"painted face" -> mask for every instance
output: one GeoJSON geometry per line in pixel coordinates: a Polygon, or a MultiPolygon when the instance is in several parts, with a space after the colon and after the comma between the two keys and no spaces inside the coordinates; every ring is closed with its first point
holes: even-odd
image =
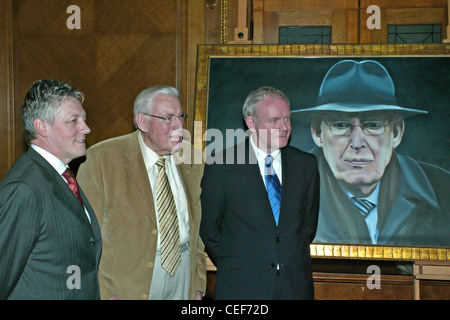
{"type": "Polygon", "coordinates": [[[285,100],[278,97],[273,97],[269,96],[258,103],[255,117],[247,117],[246,121],[247,125],[252,132],[252,136],[256,145],[262,150],[269,154],[276,150],[287,146],[291,132],[291,117],[290,108],[288,104],[285,100]]]}
{"type": "Polygon", "coordinates": [[[46,123],[46,133],[45,144],[47,151],[48,151],[57,157],[65,164],[76,158],[86,155],[86,149],[85,136],[91,132],[90,128],[86,125],[86,113],[80,102],[75,98],[71,98],[62,103],[55,118],[53,125],[46,123]]]}
{"type": "MultiPolygon", "coordinates": [[[[183,130],[183,120],[177,117],[175,119],[172,123],[166,123],[162,118],[152,117],[141,114],[146,120],[140,128],[143,133],[143,139],[147,146],[160,156],[172,154],[180,150],[183,130]]],[[[164,95],[160,95],[153,100],[155,104],[150,113],[156,116],[164,117],[172,115],[180,115],[183,111],[178,98],[164,95]]]]}
{"type": "MultiPolygon", "coordinates": [[[[373,136],[365,134],[362,129],[360,118],[354,117],[350,119],[338,119],[350,123],[354,126],[351,133],[347,135],[337,135],[332,133],[330,127],[323,121],[321,125],[321,133],[319,137],[313,133],[313,137],[317,145],[323,148],[324,155],[334,175],[338,180],[351,186],[363,186],[370,187],[370,192],[383,175],[386,167],[389,163],[394,149],[399,145],[403,131],[401,130],[395,135],[391,124],[387,125],[383,134],[373,136]]],[[[329,125],[332,120],[325,120],[329,125]]]]}

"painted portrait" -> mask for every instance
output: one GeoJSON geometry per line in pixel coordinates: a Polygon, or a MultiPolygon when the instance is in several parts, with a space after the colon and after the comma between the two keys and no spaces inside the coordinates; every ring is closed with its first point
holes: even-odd
{"type": "MultiPolygon", "coordinates": [[[[208,128],[215,128],[223,132],[230,129],[246,129],[241,115],[242,105],[249,92],[263,86],[272,86],[284,92],[290,100],[292,129],[290,145],[317,155],[321,180],[321,197],[319,219],[315,243],[450,247],[450,171],[450,130],[448,126],[450,110],[450,59],[448,54],[425,55],[339,55],[329,55],[231,56],[210,56],[207,84],[207,105],[204,115],[208,128]]],[[[224,149],[237,142],[228,139],[223,144],[224,149]]],[[[205,145],[215,141],[210,137],[203,137],[205,145]]]]}

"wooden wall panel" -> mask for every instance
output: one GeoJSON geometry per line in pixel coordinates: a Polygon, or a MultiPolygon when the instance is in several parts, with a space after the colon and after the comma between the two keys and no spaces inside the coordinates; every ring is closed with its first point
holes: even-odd
{"type": "Polygon", "coordinates": [[[255,44],[261,43],[270,44],[275,44],[279,43],[279,26],[332,26],[332,43],[341,43],[354,42],[356,32],[358,25],[354,18],[358,11],[358,1],[354,0],[342,1],[335,0],[324,3],[312,0],[305,1],[287,0],[268,1],[266,0],[255,0],[253,4],[254,37],[253,42],[255,44]]]}
{"type": "Polygon", "coordinates": [[[266,11],[292,11],[313,10],[311,11],[320,10],[328,10],[332,11],[338,9],[346,8],[350,6],[357,7],[357,1],[353,0],[328,0],[325,2],[314,0],[256,0],[259,2],[263,2],[266,11]]]}
{"type": "Polygon", "coordinates": [[[183,2],[183,8],[186,12],[186,22],[181,25],[186,26],[186,38],[183,30],[183,41],[180,49],[183,57],[183,65],[186,72],[182,72],[183,77],[182,81],[186,96],[186,104],[189,117],[188,117],[186,125],[193,138],[194,118],[194,107],[196,84],[197,54],[197,45],[205,42],[206,37],[212,43],[220,43],[220,24],[216,25],[216,29],[217,42],[214,42],[214,34],[206,32],[206,21],[216,22],[220,22],[220,5],[210,9],[206,8],[205,2],[199,1],[187,1],[187,0],[183,2]],[[218,18],[219,20],[213,20],[218,18]]]}
{"type": "Polygon", "coordinates": [[[368,289],[367,284],[368,274],[322,273],[314,273],[315,300],[413,300],[413,281],[412,276],[384,275],[380,278],[379,289],[368,289]]]}
{"type": "MultiPolygon", "coordinates": [[[[396,1],[382,0],[377,1],[367,0],[328,1],[324,2],[312,0],[253,0],[253,13],[254,33],[253,44],[275,44],[279,42],[278,30],[280,26],[331,26],[332,36],[332,43],[387,43],[387,26],[391,24],[441,24],[443,28],[443,39],[447,37],[446,33],[447,19],[447,0],[400,0],[396,1]],[[371,30],[367,28],[366,23],[371,14],[366,14],[367,7],[374,4],[379,6],[381,10],[381,22],[382,28],[371,30]]],[[[228,25],[228,35],[232,34],[235,26],[231,21],[228,25]]]]}
{"type": "MultiPolygon", "coordinates": [[[[315,300],[414,300],[414,291],[413,276],[409,275],[394,275],[382,274],[380,279],[379,288],[370,288],[367,286],[368,274],[364,274],[340,272],[313,272],[315,300]]],[[[420,290],[420,300],[446,300],[450,299],[450,281],[433,281],[427,280],[421,281],[420,290]]],[[[207,286],[206,299],[213,299],[215,294],[216,271],[209,271],[207,274],[207,286]]]]}
{"type": "Polygon", "coordinates": [[[29,87],[35,80],[43,78],[54,78],[69,82],[85,93],[86,97],[84,105],[92,132],[87,137],[88,146],[111,137],[134,131],[133,116],[133,103],[136,96],[141,90],[156,84],[177,85],[176,63],[177,59],[181,60],[181,53],[177,57],[176,44],[176,35],[177,0],[80,0],[76,1],[54,0],[22,0],[13,2],[14,32],[14,47],[16,138],[15,146],[18,158],[24,151],[20,106],[29,87]],[[65,24],[70,15],[66,11],[70,4],[77,4],[81,10],[81,30],[69,30],[65,24]]]}
{"type": "Polygon", "coordinates": [[[12,83],[13,75],[13,62],[12,39],[13,32],[12,29],[12,0],[0,0],[0,156],[0,178],[1,180],[15,159],[14,148],[13,149],[15,130],[14,131],[13,87],[12,83]]]}
{"type": "Polygon", "coordinates": [[[391,2],[385,0],[381,0],[376,3],[381,8],[381,29],[375,29],[371,30],[367,28],[366,23],[367,19],[370,15],[366,13],[367,7],[374,3],[370,0],[361,0],[360,43],[387,43],[388,39],[387,29],[389,25],[409,25],[432,24],[442,24],[442,40],[447,37],[446,31],[447,21],[447,0],[422,0],[410,1],[402,0],[391,2]]]}

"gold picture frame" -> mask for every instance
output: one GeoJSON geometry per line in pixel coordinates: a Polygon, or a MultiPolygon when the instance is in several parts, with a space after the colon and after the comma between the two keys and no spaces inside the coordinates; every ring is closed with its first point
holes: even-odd
{"type": "MultiPolygon", "coordinates": [[[[210,65],[212,58],[264,58],[268,57],[279,58],[297,57],[314,58],[361,58],[392,57],[450,57],[450,44],[406,44],[402,45],[394,44],[367,44],[358,45],[354,44],[332,45],[225,45],[198,45],[194,117],[193,143],[199,149],[204,150],[205,146],[204,134],[208,126],[208,102],[211,94],[209,86],[211,74],[210,65]]],[[[450,247],[430,246],[379,245],[327,243],[312,243],[311,248],[312,257],[323,258],[366,259],[391,260],[405,260],[409,261],[422,260],[429,260],[450,261],[450,247]]],[[[450,231],[450,226],[446,226],[450,231]]]]}

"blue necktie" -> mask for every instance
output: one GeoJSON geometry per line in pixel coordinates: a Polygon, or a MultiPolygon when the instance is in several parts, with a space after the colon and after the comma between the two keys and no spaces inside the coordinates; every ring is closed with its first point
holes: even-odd
{"type": "Polygon", "coordinates": [[[265,176],[266,188],[268,195],[269,200],[271,205],[276,224],[278,225],[279,215],[280,215],[281,197],[281,192],[282,188],[279,180],[274,170],[272,165],[274,160],[272,156],[268,155],[265,159],[265,176]]]}

